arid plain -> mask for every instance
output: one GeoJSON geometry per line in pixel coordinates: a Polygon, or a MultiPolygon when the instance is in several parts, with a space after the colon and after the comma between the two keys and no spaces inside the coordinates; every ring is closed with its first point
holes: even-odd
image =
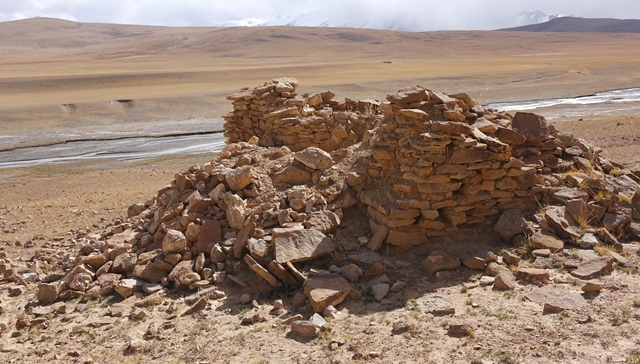
{"type": "MultiPolygon", "coordinates": [[[[302,92],[334,91],[338,98],[381,99],[403,86],[418,85],[450,93],[465,92],[481,103],[575,96],[640,85],[640,34],[548,33],[477,31],[410,33],[386,31],[320,28],[175,28],[76,23],[42,18],[0,24],[0,150],[59,141],[65,133],[120,132],[211,129],[232,106],[225,96],[244,86],[252,87],[280,76],[297,77],[302,92]],[[115,100],[135,100],[129,109],[115,100]]],[[[284,328],[270,323],[240,327],[237,317],[217,308],[198,316],[172,318],[172,327],[134,353],[127,349],[134,337],[141,337],[151,321],[163,325],[164,316],[151,314],[146,322],[99,323],[107,304],[89,302],[63,320],[56,318],[49,330],[32,330],[12,339],[14,321],[35,292],[9,297],[2,283],[0,321],[11,327],[2,334],[0,349],[9,362],[161,362],[348,362],[354,359],[375,362],[539,362],[640,362],[637,333],[640,328],[640,278],[617,270],[604,282],[615,287],[600,294],[590,311],[567,315],[543,315],[518,292],[510,295],[415,277],[413,293],[435,289],[455,303],[462,315],[472,312],[482,330],[466,340],[446,336],[442,320],[419,313],[410,303],[391,308],[372,303],[351,302],[335,320],[333,331],[307,343],[284,339],[284,328]],[[392,322],[405,318],[416,328],[407,336],[390,336],[392,322]],[[473,311],[470,301],[481,304],[482,310],[473,311]]],[[[175,173],[209,161],[212,154],[194,154],[134,162],[96,161],[0,169],[0,252],[12,259],[29,259],[40,245],[65,241],[64,237],[84,228],[97,230],[126,215],[127,205],[145,201],[171,181],[175,173]]],[[[640,169],[640,116],[638,102],[597,111],[550,108],[546,117],[558,127],[603,148],[605,155],[629,168],[640,169]]],[[[464,271],[456,281],[464,282],[464,271]]]]}

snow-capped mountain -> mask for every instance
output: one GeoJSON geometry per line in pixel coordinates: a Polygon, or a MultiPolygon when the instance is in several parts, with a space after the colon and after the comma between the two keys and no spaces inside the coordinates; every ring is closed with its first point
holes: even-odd
{"type": "MultiPolygon", "coordinates": [[[[348,28],[363,28],[417,32],[422,31],[437,30],[438,25],[434,25],[432,19],[414,14],[410,16],[402,15],[395,16],[378,12],[368,12],[364,8],[357,18],[352,11],[335,11],[335,9],[327,9],[325,10],[296,13],[292,12],[281,14],[272,18],[251,18],[228,21],[214,25],[223,27],[240,26],[302,26],[348,28]]],[[[556,18],[564,16],[559,14],[552,15],[538,10],[537,11],[521,13],[509,19],[496,20],[493,30],[502,26],[512,27],[543,23],[556,18]]]]}
{"type": "Polygon", "coordinates": [[[217,26],[224,27],[245,27],[264,26],[266,21],[261,19],[251,18],[245,18],[247,19],[234,20],[219,24],[215,25],[217,26]]]}
{"type": "Polygon", "coordinates": [[[331,11],[315,11],[311,12],[293,15],[287,14],[283,14],[271,19],[259,19],[253,18],[230,21],[220,24],[216,24],[216,26],[299,26],[325,27],[346,28],[364,28],[390,30],[411,31],[423,31],[428,30],[426,23],[421,24],[417,21],[411,21],[407,19],[383,18],[374,16],[362,17],[354,19],[353,15],[346,13],[338,13],[331,11]]]}
{"type": "Polygon", "coordinates": [[[543,23],[560,17],[564,17],[566,15],[558,14],[548,14],[540,10],[529,12],[524,12],[517,15],[514,20],[513,25],[516,26],[520,26],[543,23]]]}

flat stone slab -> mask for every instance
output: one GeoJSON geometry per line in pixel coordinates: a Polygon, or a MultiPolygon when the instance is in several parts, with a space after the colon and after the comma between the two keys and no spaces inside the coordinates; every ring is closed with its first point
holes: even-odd
{"type": "Polygon", "coordinates": [[[520,268],[517,273],[518,277],[523,279],[535,281],[545,281],[549,279],[549,273],[546,269],[532,268],[520,268]]]}
{"type": "Polygon", "coordinates": [[[432,256],[428,256],[421,264],[421,269],[425,271],[430,275],[441,271],[452,270],[457,269],[460,265],[460,260],[456,257],[445,255],[434,255],[432,256]]]}
{"type": "Polygon", "coordinates": [[[310,229],[284,228],[275,228],[272,235],[275,259],[278,263],[297,262],[307,261],[323,255],[331,253],[335,250],[335,244],[331,238],[318,231],[310,229]]]}
{"type": "Polygon", "coordinates": [[[587,280],[599,277],[603,275],[610,274],[613,269],[613,258],[609,257],[595,257],[597,258],[590,259],[579,264],[577,268],[571,272],[572,276],[582,279],[587,280]]]}
{"type": "Polygon", "coordinates": [[[547,301],[547,296],[552,292],[547,288],[543,287],[541,288],[536,288],[534,289],[530,292],[525,295],[525,296],[529,301],[538,303],[543,304],[547,301]]]}
{"type": "Polygon", "coordinates": [[[557,313],[566,310],[574,310],[579,309],[585,306],[588,303],[580,293],[551,291],[547,294],[543,310],[544,313],[557,313]]]}
{"type": "Polygon", "coordinates": [[[315,312],[322,313],[327,306],[336,306],[344,300],[350,291],[351,287],[346,279],[339,275],[327,275],[325,276],[321,276],[307,280],[307,282],[304,288],[304,293],[310,301],[310,303],[315,312]]]}
{"type": "Polygon", "coordinates": [[[563,239],[571,240],[574,239],[578,240],[581,236],[581,229],[576,224],[572,217],[566,212],[566,208],[563,206],[551,206],[545,210],[545,220],[554,231],[557,236],[563,239]]]}
{"type": "Polygon", "coordinates": [[[450,301],[445,298],[441,296],[433,295],[435,296],[428,296],[420,300],[421,305],[422,304],[424,312],[432,314],[435,316],[455,315],[455,307],[450,301]]]}
{"type": "Polygon", "coordinates": [[[367,251],[355,254],[349,256],[349,261],[350,261],[360,266],[369,266],[373,264],[382,260],[382,256],[378,253],[373,251],[367,251]]]}
{"type": "Polygon", "coordinates": [[[531,242],[536,249],[548,249],[552,252],[557,252],[563,250],[564,246],[564,242],[561,240],[553,236],[544,234],[540,232],[535,232],[531,237],[531,242]]]}

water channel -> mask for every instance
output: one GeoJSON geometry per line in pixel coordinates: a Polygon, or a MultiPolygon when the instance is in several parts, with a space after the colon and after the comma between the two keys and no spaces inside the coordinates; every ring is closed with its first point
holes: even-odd
{"type": "MultiPolygon", "coordinates": [[[[89,137],[80,141],[70,141],[62,143],[44,146],[26,147],[0,152],[0,169],[6,168],[23,167],[54,163],[60,163],[99,159],[126,160],[137,160],[164,156],[195,153],[217,152],[221,150],[225,143],[223,132],[210,132],[187,135],[178,135],[147,137],[138,137],[118,139],[101,139],[99,134],[93,138],[89,137]]],[[[585,108],[591,108],[598,107],[601,112],[620,107],[622,103],[640,103],[640,87],[599,92],[591,95],[568,98],[533,100],[492,103],[484,106],[505,111],[528,111],[560,107],[564,111],[568,110],[573,114],[578,115],[585,112],[585,108]]],[[[8,137],[0,136],[0,141],[8,137]]]]}

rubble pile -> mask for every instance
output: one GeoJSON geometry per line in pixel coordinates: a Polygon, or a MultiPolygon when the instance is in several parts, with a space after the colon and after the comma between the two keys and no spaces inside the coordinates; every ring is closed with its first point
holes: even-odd
{"type": "Polygon", "coordinates": [[[293,78],[279,78],[252,89],[244,88],[226,98],[233,101],[233,111],[225,116],[225,136],[229,142],[249,141],[253,137],[258,137],[261,147],[288,146],[293,152],[314,146],[329,152],[353,145],[361,140],[365,131],[374,127],[379,102],[370,100],[355,101],[347,99],[343,104],[333,100],[335,94],[329,91],[298,96],[296,92],[298,81],[293,78]]]}
{"type": "MultiPolygon", "coordinates": [[[[275,80],[255,89],[244,89],[231,96],[235,110],[226,118],[229,143],[211,163],[176,174],[174,180],[149,201],[129,207],[129,221],[104,234],[86,237],[80,251],[62,266],[65,270],[41,279],[37,297],[42,304],[75,297],[116,294],[126,298],[138,292],[155,292],[165,287],[204,291],[211,297],[225,296],[216,288],[231,284],[248,292],[267,292],[284,286],[305,288],[294,300],[298,306],[308,305],[320,313],[350,297],[361,297],[363,292],[353,283],[367,278],[367,288],[377,301],[402,290],[407,284],[384,275],[387,268],[408,268],[412,262],[390,261],[376,252],[384,244],[406,246],[432,243],[438,239],[491,232],[515,246],[529,245],[559,255],[567,245],[586,250],[607,244],[621,253],[628,242],[640,240],[640,176],[626,172],[600,155],[600,150],[555,129],[540,116],[527,113],[509,114],[483,108],[464,94],[448,95],[416,86],[389,96],[379,109],[384,116],[373,129],[360,131],[366,124],[359,111],[347,111],[346,104],[331,103],[329,95],[295,97],[296,80],[288,78],[275,80]],[[369,220],[366,234],[345,237],[340,230],[351,228],[340,223],[354,214],[369,220]],[[327,254],[337,263],[326,271],[308,264],[327,254]],[[344,128],[347,137],[338,140],[329,137],[338,128],[344,128]],[[327,127],[320,132],[310,132],[315,124],[327,127]],[[299,128],[306,131],[300,135],[290,133],[299,128]],[[291,146],[285,137],[295,138],[291,146]]],[[[497,277],[499,287],[513,287],[515,281],[506,265],[517,265],[520,279],[544,279],[544,272],[538,272],[515,253],[482,257],[455,257],[434,251],[420,266],[428,274],[438,274],[464,265],[497,277]]],[[[604,258],[586,267],[574,262],[565,253],[562,264],[582,278],[603,273],[611,270],[612,264],[626,264],[621,255],[604,258]]]]}
{"type": "Polygon", "coordinates": [[[333,156],[319,148],[311,147],[298,152],[291,152],[288,147],[266,148],[242,142],[229,144],[220,153],[217,159],[202,166],[193,166],[185,173],[177,173],[171,184],[159,190],[157,195],[145,204],[133,204],[127,213],[132,220],[107,234],[88,238],[71,264],[73,268],[52,282],[39,284],[39,300],[46,302],[84,296],[95,296],[116,293],[125,298],[153,287],[170,286],[179,289],[197,290],[230,281],[250,291],[269,291],[284,285],[300,287],[307,277],[295,265],[335,252],[336,244],[329,234],[339,226],[345,209],[357,204],[354,191],[346,186],[344,172],[354,161],[337,155],[333,156]]]}

